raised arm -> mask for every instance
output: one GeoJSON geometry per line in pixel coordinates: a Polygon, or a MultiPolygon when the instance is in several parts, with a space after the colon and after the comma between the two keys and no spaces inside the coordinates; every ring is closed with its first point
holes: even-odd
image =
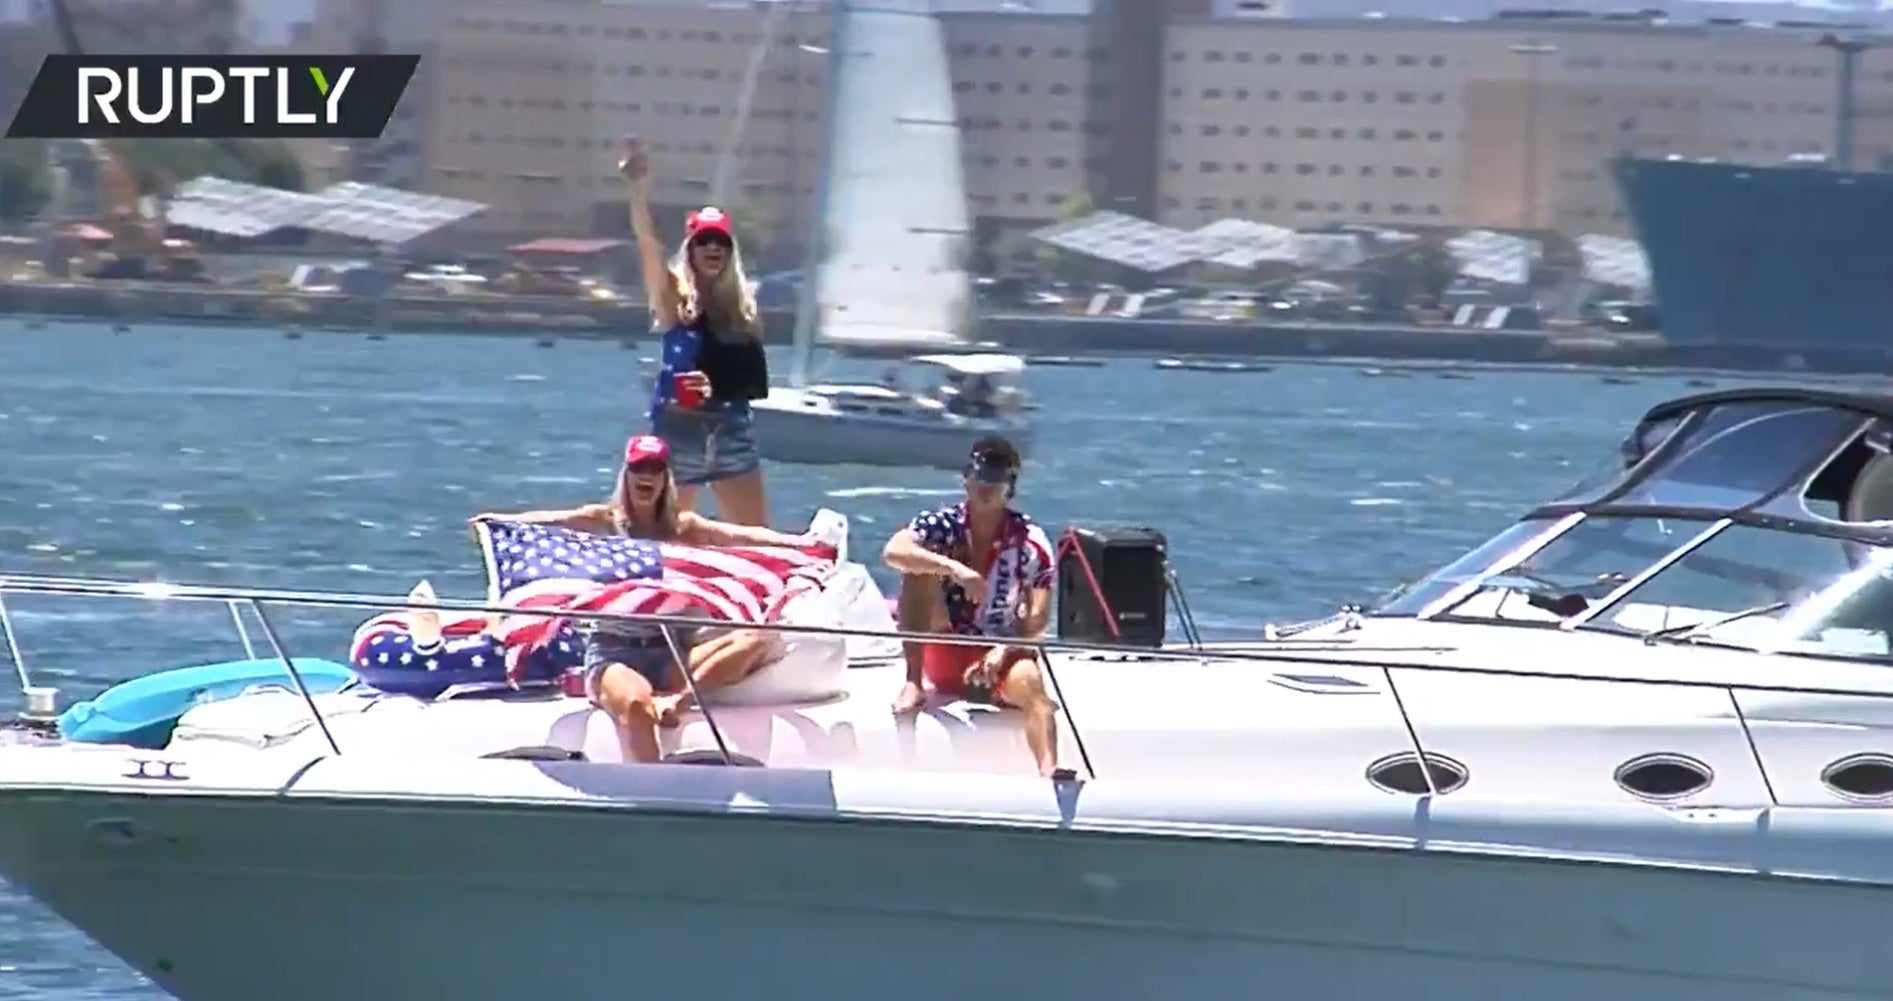
{"type": "Polygon", "coordinates": [[[678,324],[678,295],[664,259],[664,253],[649,204],[649,156],[643,141],[633,136],[620,142],[620,173],[627,181],[630,225],[638,251],[642,277],[654,325],[661,329],[668,329],[678,324]]]}
{"type": "Polygon", "coordinates": [[[680,512],[679,527],[683,541],[693,544],[711,546],[766,546],[795,548],[809,545],[810,539],[804,536],[789,536],[764,527],[734,524],[707,518],[693,512],[680,512]]]}
{"type": "Polygon", "coordinates": [[[505,521],[541,524],[551,524],[586,532],[605,533],[613,530],[610,508],[603,504],[590,504],[570,509],[552,509],[510,513],[483,513],[469,519],[469,525],[483,521],[505,521]]]}

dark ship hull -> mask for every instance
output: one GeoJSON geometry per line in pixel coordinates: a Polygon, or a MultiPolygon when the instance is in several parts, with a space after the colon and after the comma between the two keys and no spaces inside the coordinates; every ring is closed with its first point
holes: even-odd
{"type": "Polygon", "coordinates": [[[1893,174],[1837,171],[1823,166],[1759,166],[1622,157],[1612,167],[1649,265],[1665,341],[1679,354],[1715,357],[1778,353],[1783,367],[1886,369],[1893,350],[1893,174]]]}

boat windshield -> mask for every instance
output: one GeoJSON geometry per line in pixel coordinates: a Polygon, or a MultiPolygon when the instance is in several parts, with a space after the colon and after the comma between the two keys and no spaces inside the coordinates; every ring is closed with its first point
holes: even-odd
{"type": "Polygon", "coordinates": [[[1729,399],[1723,393],[1692,408],[1655,411],[1622,446],[1613,471],[1587,480],[1483,545],[1381,603],[1375,614],[1495,622],[1629,633],[1660,641],[1701,642],[1783,653],[1893,661],[1893,432],[1886,415],[1825,399],[1729,399]]]}

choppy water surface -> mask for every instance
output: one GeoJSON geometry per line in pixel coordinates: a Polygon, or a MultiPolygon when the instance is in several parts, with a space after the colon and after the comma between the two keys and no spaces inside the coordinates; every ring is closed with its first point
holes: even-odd
{"type": "MultiPolygon", "coordinates": [[[[613,344],[414,336],[372,342],[359,336],[150,328],[123,335],[90,326],[26,327],[0,320],[0,570],[401,593],[425,576],[444,594],[473,595],[481,582],[464,521],[473,512],[563,505],[601,497],[643,406],[636,351],[613,344]]],[[[1298,365],[1244,375],[1156,370],[1130,359],[1102,369],[1033,369],[1026,385],[1042,404],[1040,446],[1022,481],[1020,503],[1052,530],[1069,523],[1133,523],[1163,530],[1199,621],[1219,631],[1254,630],[1262,621],[1323,613],[1442,563],[1592,467],[1648,404],[1702,388],[1671,377],[1607,383],[1595,373],[1474,370],[1469,378],[1381,367],[1298,365]]],[[[35,677],[80,697],[131,674],[239,653],[222,609],[17,599],[11,604],[35,677]]],[[[164,998],[163,994],[44,911],[0,886],[0,999],[164,998]]],[[[820,505],[851,515],[858,538],[876,544],[919,508],[948,501],[958,486],[952,473],[779,466],[770,470],[769,495],[778,523],[798,523],[820,505]]],[[[355,616],[283,611],[277,618],[296,652],[340,658],[355,616]]],[[[18,709],[18,692],[0,677],[0,713],[18,709]]],[[[879,367],[841,364],[834,372],[873,379],[879,367]]]]}

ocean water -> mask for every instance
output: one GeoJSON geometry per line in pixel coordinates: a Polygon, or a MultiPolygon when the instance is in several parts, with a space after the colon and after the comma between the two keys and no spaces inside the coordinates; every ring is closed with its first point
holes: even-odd
{"type": "MultiPolygon", "coordinates": [[[[481,581],[464,520],[475,512],[566,505],[604,496],[626,435],[640,429],[645,398],[637,362],[652,346],[414,335],[373,342],[361,336],[148,327],[124,334],[86,325],[27,326],[0,319],[0,570],[400,594],[425,577],[444,595],[474,596],[481,581]]],[[[1133,523],[1162,530],[1199,623],[1218,633],[1253,633],[1264,622],[1316,615],[1377,595],[1450,559],[1595,466],[1649,404],[1704,389],[1703,379],[1585,371],[1395,368],[1378,363],[1284,365],[1268,373],[1157,371],[1145,360],[1122,360],[1104,368],[1034,368],[1025,383],[1039,404],[1039,445],[1023,476],[1018,504],[1054,531],[1067,524],[1133,523]]],[[[240,654],[222,608],[15,598],[9,602],[33,677],[75,699],[135,673],[240,654]]],[[[165,995],[37,905],[0,885],[0,1000],[160,999],[165,995]]],[[[850,515],[856,537],[873,546],[919,510],[954,498],[958,480],[951,472],[775,466],[767,483],[776,524],[796,525],[822,505],[850,515]]],[[[340,658],[358,614],[282,611],[273,617],[295,653],[340,658]]],[[[828,374],[874,379],[879,365],[839,363],[828,374]]],[[[0,678],[0,714],[20,705],[9,672],[0,678]]]]}

